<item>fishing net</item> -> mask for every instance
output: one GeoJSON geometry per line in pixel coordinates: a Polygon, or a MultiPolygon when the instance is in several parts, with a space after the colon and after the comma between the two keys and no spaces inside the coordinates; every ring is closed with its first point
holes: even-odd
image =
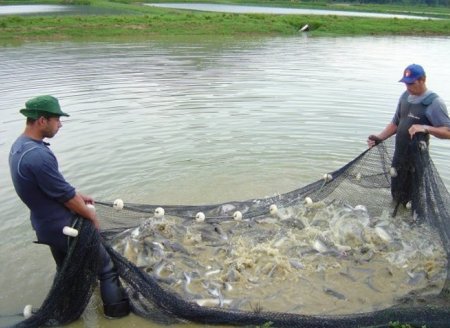
{"type": "Polygon", "coordinates": [[[96,250],[102,242],[116,266],[135,314],[161,324],[184,322],[237,325],[268,325],[276,327],[348,327],[387,326],[392,322],[408,323],[414,326],[447,327],[450,321],[449,292],[449,269],[450,231],[449,194],[429,156],[427,143],[419,138],[413,140],[404,156],[402,170],[391,169],[394,143],[391,138],[364,152],[343,167],[304,187],[284,194],[264,198],[201,206],[169,206],[122,203],[119,199],[113,202],[96,202],[96,208],[102,227],[99,234],[87,221],[80,222],[78,237],[73,240],[70,253],[62,269],[56,275],[53,287],[41,308],[28,319],[19,323],[17,327],[30,327],[68,323],[78,318],[91,297],[96,281],[96,250]],[[399,186],[403,186],[402,196],[398,197],[399,186]]]}

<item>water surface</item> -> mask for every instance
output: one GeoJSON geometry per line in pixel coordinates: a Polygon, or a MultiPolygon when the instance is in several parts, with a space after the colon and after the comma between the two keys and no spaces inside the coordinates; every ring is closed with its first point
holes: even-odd
{"type": "Polygon", "coordinates": [[[342,16],[361,17],[384,18],[417,19],[433,19],[428,17],[398,14],[389,14],[338,10],[310,9],[288,8],[254,6],[234,5],[212,4],[200,3],[153,3],[144,5],[166,8],[193,10],[212,12],[241,13],[258,14],[279,14],[312,15],[329,15],[342,16]]]}
{"type": "MultiPolygon", "coordinates": [[[[38,306],[45,296],[51,283],[54,267],[47,247],[33,244],[34,236],[28,218],[28,211],[15,194],[10,180],[7,160],[10,146],[24,128],[25,120],[18,112],[29,98],[42,94],[52,94],[59,98],[63,109],[71,115],[63,120],[63,128],[50,142],[65,177],[82,192],[106,201],[122,198],[126,202],[157,204],[205,204],[264,197],[301,187],[342,166],[366,149],[366,136],[380,131],[392,117],[398,98],[405,88],[399,81],[405,66],[413,62],[422,64],[427,72],[429,88],[441,95],[449,107],[450,91],[447,87],[450,73],[447,55],[450,50],[450,38],[378,37],[312,39],[302,36],[285,38],[190,40],[173,40],[120,43],[27,43],[21,47],[1,47],[0,150],[0,191],[2,219],[0,226],[0,314],[21,312],[26,303],[38,306]]],[[[450,184],[448,166],[450,142],[433,138],[431,145],[432,157],[448,188],[450,184]]],[[[138,326],[149,323],[131,316],[123,321],[138,326]]],[[[121,325],[122,321],[111,322],[100,319],[94,325],[121,325]]]]}
{"type": "Polygon", "coordinates": [[[108,8],[100,8],[91,6],[75,5],[49,5],[37,4],[35,5],[0,5],[0,16],[5,15],[65,15],[69,14],[76,15],[93,15],[116,14],[122,14],[127,13],[121,10],[108,8]]]}

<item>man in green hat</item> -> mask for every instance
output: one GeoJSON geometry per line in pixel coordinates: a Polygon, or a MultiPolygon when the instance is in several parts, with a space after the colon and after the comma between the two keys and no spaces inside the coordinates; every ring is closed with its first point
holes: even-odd
{"type": "MultiPolygon", "coordinates": [[[[61,110],[58,100],[54,97],[47,95],[36,97],[26,102],[26,106],[19,111],[27,118],[24,133],[18,137],[12,146],[9,157],[10,172],[15,189],[18,195],[30,210],[30,217],[32,226],[40,243],[49,245],[52,254],[59,269],[66,256],[68,249],[68,236],[63,234],[63,227],[72,225],[76,216],[80,216],[90,221],[95,227],[99,229],[99,224],[94,210],[87,205],[95,203],[93,199],[78,192],[65,179],[59,171],[57,159],[44,139],[54,137],[62,126],[60,116],[70,116],[61,110]]],[[[101,262],[99,274],[101,295],[104,305],[105,316],[114,317],[126,316],[130,312],[128,299],[125,294],[119,281],[117,272],[106,250],[101,246],[100,252],[101,262]]]]}
{"type": "Polygon", "coordinates": [[[26,108],[20,110],[21,113],[28,118],[37,119],[41,116],[52,116],[56,117],[65,116],[70,116],[66,113],[62,112],[58,100],[54,97],[47,95],[39,96],[32,99],[26,102],[26,108]]]}

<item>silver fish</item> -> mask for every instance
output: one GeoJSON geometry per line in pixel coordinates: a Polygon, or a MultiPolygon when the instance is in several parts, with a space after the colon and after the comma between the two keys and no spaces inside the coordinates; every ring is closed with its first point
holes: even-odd
{"type": "Polygon", "coordinates": [[[343,294],[336,291],[330,288],[324,287],[323,290],[325,293],[331,296],[341,300],[346,300],[347,298],[343,294]]]}

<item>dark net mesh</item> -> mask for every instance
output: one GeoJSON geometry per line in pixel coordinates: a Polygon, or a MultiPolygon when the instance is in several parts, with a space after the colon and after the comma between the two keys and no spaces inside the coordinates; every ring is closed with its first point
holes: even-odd
{"type": "Polygon", "coordinates": [[[16,327],[30,327],[51,326],[67,324],[76,320],[81,316],[88,303],[96,285],[98,266],[98,248],[100,241],[99,234],[88,224],[83,224],[84,219],[78,219],[75,228],[79,230],[79,236],[72,239],[67,258],[55,276],[53,284],[45,300],[37,312],[27,319],[17,324],[16,327]]]}
{"type": "Polygon", "coordinates": [[[43,305],[31,318],[19,323],[17,327],[31,327],[69,323],[78,318],[89,301],[96,281],[96,251],[100,242],[104,244],[116,267],[127,292],[134,313],[160,324],[183,322],[238,325],[269,325],[277,327],[382,327],[397,321],[417,326],[448,327],[450,322],[449,289],[449,195],[429,156],[426,142],[412,141],[406,158],[407,174],[392,171],[393,143],[390,139],[363,153],[340,169],[325,175],[323,179],[289,193],[261,199],[204,206],[161,206],[97,202],[96,209],[102,225],[100,235],[88,224],[79,225],[80,235],[74,241],[64,265],[55,278],[54,285],[43,305]],[[404,186],[402,198],[395,197],[400,186],[404,186]],[[311,309],[309,303],[318,303],[311,309]],[[386,298],[387,291],[394,293],[386,298]],[[385,276],[382,284],[378,279],[385,276]]]}

